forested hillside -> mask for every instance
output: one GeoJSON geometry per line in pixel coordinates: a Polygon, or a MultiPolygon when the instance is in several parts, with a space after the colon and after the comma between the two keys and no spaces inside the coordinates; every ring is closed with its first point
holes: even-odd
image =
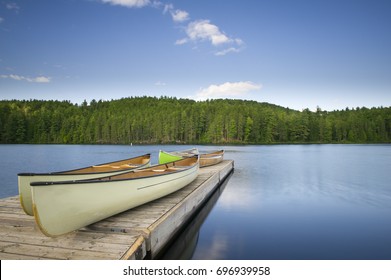
{"type": "Polygon", "coordinates": [[[151,144],[155,143],[220,144],[228,143],[247,144],[295,143],[391,143],[391,107],[381,108],[360,108],[329,112],[323,111],[319,107],[316,113],[307,109],[300,112],[270,104],[251,101],[231,100],[214,100],[199,102],[187,99],[143,97],[134,97],[118,100],[85,102],[79,105],[66,101],[41,101],[37,100],[21,101],[0,101],[0,143],[70,143],[85,144],[106,143],[119,144],[138,143],[151,144]]]}

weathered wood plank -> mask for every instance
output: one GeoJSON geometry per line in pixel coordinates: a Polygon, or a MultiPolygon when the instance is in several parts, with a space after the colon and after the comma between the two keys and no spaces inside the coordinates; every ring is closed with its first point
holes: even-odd
{"type": "MultiPolygon", "coordinates": [[[[27,236],[18,236],[20,237],[12,236],[2,236],[2,242],[7,242],[11,244],[28,245],[39,247],[54,248],[57,250],[64,249],[64,250],[77,251],[90,252],[91,254],[95,253],[99,254],[109,252],[118,252],[119,258],[123,253],[127,251],[126,245],[130,244],[115,244],[102,242],[90,241],[78,241],[76,245],[74,241],[67,240],[67,242],[62,241],[62,242],[53,241],[49,242],[45,242],[41,240],[27,236]]],[[[133,239],[128,241],[133,243],[137,240],[133,239]]]]}
{"type": "Polygon", "coordinates": [[[59,247],[45,246],[39,246],[28,244],[9,242],[0,241],[0,252],[10,254],[21,254],[33,257],[37,256],[41,258],[60,259],[89,259],[93,260],[104,259],[118,259],[123,255],[118,253],[106,252],[87,251],[83,250],[69,249],[59,247]]]}
{"type": "Polygon", "coordinates": [[[19,202],[19,196],[11,196],[13,197],[1,198],[0,200],[1,204],[10,202],[17,201],[19,202]]]}
{"type": "Polygon", "coordinates": [[[0,217],[6,219],[12,219],[17,220],[15,219],[22,220],[30,221],[34,222],[34,218],[35,217],[24,214],[19,213],[15,213],[11,211],[0,211],[0,217]]]}
{"type": "Polygon", "coordinates": [[[19,238],[23,238],[34,239],[36,243],[44,243],[48,245],[52,244],[58,246],[65,243],[69,243],[68,247],[77,246],[84,242],[88,242],[93,245],[101,243],[114,244],[124,245],[125,244],[129,244],[135,237],[123,234],[118,234],[114,233],[108,234],[104,232],[85,232],[81,230],[62,236],[54,238],[47,237],[41,234],[38,229],[32,229],[31,227],[21,228],[10,228],[6,226],[0,228],[0,232],[1,240],[11,237],[15,240],[19,238]]]}
{"type": "Polygon", "coordinates": [[[17,254],[8,253],[0,252],[0,260],[49,260],[52,258],[47,258],[32,256],[20,254],[19,253],[17,254]]]}

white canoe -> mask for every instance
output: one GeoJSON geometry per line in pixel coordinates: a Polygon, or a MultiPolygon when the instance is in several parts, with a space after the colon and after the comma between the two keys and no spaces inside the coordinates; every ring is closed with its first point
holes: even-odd
{"type": "Polygon", "coordinates": [[[37,224],[43,233],[48,236],[58,236],[81,228],[111,216],[167,195],[180,189],[192,182],[198,176],[199,164],[199,157],[195,156],[170,163],[127,172],[120,175],[90,180],[58,182],[37,182],[31,183],[34,216],[37,224]]]}
{"type": "Polygon", "coordinates": [[[203,167],[214,165],[219,163],[223,160],[224,154],[224,150],[220,150],[218,151],[212,152],[204,154],[200,154],[200,166],[203,167]]]}
{"type": "Polygon", "coordinates": [[[26,214],[33,215],[32,200],[30,185],[32,182],[53,181],[60,181],[79,180],[96,178],[110,176],[110,175],[119,174],[129,171],[129,170],[142,168],[150,166],[150,162],[151,154],[147,154],[136,157],[113,162],[106,163],[72,170],[47,173],[18,173],[18,185],[20,202],[22,207],[26,214]]]}

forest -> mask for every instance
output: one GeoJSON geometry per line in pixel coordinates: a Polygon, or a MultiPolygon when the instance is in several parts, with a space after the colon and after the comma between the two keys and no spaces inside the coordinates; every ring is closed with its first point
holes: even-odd
{"type": "Polygon", "coordinates": [[[104,101],[100,100],[85,101],[81,104],[74,104],[69,101],[15,100],[0,100],[0,143],[5,144],[30,143],[61,144],[148,144],[269,144],[292,143],[391,143],[391,107],[357,108],[349,108],[328,112],[318,107],[315,113],[307,109],[299,111],[271,104],[251,101],[223,99],[217,100],[198,101],[168,97],[149,97],[145,96],[124,98],[119,100],[104,101]]]}

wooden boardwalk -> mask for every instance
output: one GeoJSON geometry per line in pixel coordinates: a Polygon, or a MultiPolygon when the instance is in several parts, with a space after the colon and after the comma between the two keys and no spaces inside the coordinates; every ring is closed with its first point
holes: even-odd
{"type": "Polygon", "coordinates": [[[200,169],[200,175],[190,184],[179,191],[157,200],[111,217],[74,232],[55,238],[44,236],[35,224],[34,217],[26,215],[21,208],[18,196],[0,199],[0,259],[83,259],[87,260],[100,259],[137,259],[154,258],[178,231],[191,217],[206,200],[213,191],[233,170],[234,164],[232,160],[225,160],[217,165],[200,169]]]}

